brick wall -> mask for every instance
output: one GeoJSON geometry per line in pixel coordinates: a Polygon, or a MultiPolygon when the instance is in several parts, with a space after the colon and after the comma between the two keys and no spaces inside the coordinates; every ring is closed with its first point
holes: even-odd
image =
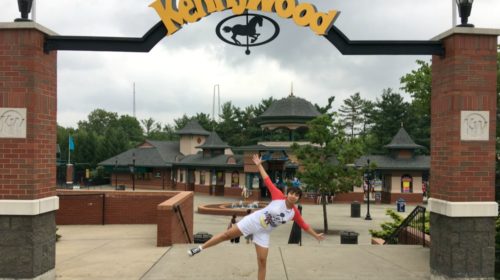
{"type": "Polygon", "coordinates": [[[431,133],[431,173],[430,182],[433,198],[451,201],[494,201],[496,113],[496,67],[497,41],[496,36],[485,36],[462,34],[455,34],[443,40],[446,51],[446,57],[433,56],[432,63],[431,133]],[[489,128],[490,141],[460,141],[460,114],[461,110],[482,111],[490,111],[489,128]]]}
{"type": "Polygon", "coordinates": [[[77,194],[73,194],[70,192],[64,192],[58,191],[57,193],[59,197],[59,209],[56,213],[56,224],[61,225],[93,225],[104,224],[103,206],[105,198],[103,193],[85,194],[86,193],[77,194]]]}
{"type": "Polygon", "coordinates": [[[0,107],[27,108],[27,139],[16,139],[0,138],[0,199],[36,199],[55,195],[55,177],[56,123],[57,98],[56,89],[57,73],[56,69],[57,63],[55,50],[49,54],[43,53],[44,34],[36,29],[0,29],[0,107]]]}
{"type": "Polygon", "coordinates": [[[112,191],[89,191],[85,190],[71,191],[61,191],[56,192],[60,199],[60,207],[56,215],[56,223],[61,225],[70,224],[152,224],[156,223],[157,209],[158,205],[178,194],[174,192],[134,192],[112,191]]]}
{"type": "Polygon", "coordinates": [[[189,235],[192,242],[193,232],[193,206],[194,196],[192,192],[134,192],[112,191],[89,191],[85,190],[71,191],[60,190],[57,193],[60,199],[60,207],[56,214],[56,222],[58,225],[81,224],[157,224],[157,246],[168,246],[178,243],[188,243],[188,239],[186,236],[186,230],[182,224],[179,212],[176,207],[179,206],[189,235]]]}
{"type": "Polygon", "coordinates": [[[182,192],[171,199],[164,202],[158,206],[158,216],[157,239],[157,247],[166,246],[170,246],[177,243],[186,243],[193,242],[193,200],[194,194],[191,192],[182,192]],[[181,214],[186,226],[185,228],[181,221],[181,214]],[[190,241],[187,237],[186,234],[190,236],[190,241]],[[176,207],[178,204],[180,212],[176,207]]]}

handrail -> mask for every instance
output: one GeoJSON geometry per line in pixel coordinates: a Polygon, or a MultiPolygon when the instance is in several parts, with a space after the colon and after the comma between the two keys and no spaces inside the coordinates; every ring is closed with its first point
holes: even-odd
{"type": "Polygon", "coordinates": [[[414,228],[418,231],[420,231],[422,235],[422,244],[425,248],[425,216],[426,208],[421,206],[417,206],[401,223],[387,239],[386,237],[384,244],[397,244],[399,235],[406,229],[409,227],[414,228]],[[421,228],[419,228],[419,221],[420,223],[421,228]],[[415,226],[412,225],[417,225],[415,226]]]}
{"type": "Polygon", "coordinates": [[[174,211],[177,213],[179,213],[180,219],[183,226],[183,228],[186,234],[187,240],[188,238],[188,243],[192,243],[191,240],[190,235],[185,222],[184,220],[180,206],[178,204],[174,206],[174,211]]]}

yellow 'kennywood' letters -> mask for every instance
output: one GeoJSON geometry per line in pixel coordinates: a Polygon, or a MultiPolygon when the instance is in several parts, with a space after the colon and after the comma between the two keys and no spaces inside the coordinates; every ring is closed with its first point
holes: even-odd
{"type": "Polygon", "coordinates": [[[292,18],[297,25],[304,26],[309,26],[316,34],[321,35],[326,34],[333,24],[339,12],[335,10],[331,10],[326,13],[317,12],[315,6],[309,3],[298,3],[297,0],[180,0],[177,8],[174,0],[156,0],[149,5],[157,12],[167,29],[167,36],[173,34],[185,24],[195,22],[208,15],[214,12],[223,11],[231,8],[234,14],[243,14],[245,10],[254,10],[266,12],[274,12],[284,19],[292,18]]]}

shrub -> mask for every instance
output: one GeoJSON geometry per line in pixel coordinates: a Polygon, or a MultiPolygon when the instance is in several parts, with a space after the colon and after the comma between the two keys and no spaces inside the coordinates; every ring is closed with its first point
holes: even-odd
{"type": "MultiPolygon", "coordinates": [[[[392,218],[392,221],[382,223],[381,226],[382,230],[369,230],[370,234],[374,237],[381,238],[385,240],[398,228],[405,218],[400,215],[391,209],[387,209],[385,214],[392,218]]],[[[430,234],[430,214],[427,210],[425,214],[424,230],[426,234],[430,234]]],[[[497,232],[500,225],[497,219],[497,232]]],[[[500,238],[498,235],[497,234],[497,238],[500,238]]],[[[500,242],[500,239],[496,239],[499,240],[500,242]]]]}

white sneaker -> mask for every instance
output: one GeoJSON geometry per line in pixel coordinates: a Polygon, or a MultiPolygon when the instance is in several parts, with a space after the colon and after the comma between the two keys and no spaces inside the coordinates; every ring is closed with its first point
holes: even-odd
{"type": "Polygon", "coordinates": [[[193,248],[189,250],[187,251],[189,252],[187,252],[189,256],[193,256],[198,253],[201,252],[201,248],[200,247],[197,247],[193,248]]]}

